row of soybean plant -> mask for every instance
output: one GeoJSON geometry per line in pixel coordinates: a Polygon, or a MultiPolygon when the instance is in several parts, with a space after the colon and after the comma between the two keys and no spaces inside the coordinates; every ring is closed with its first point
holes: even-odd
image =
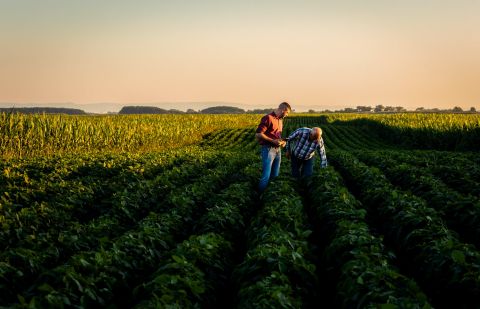
{"type": "MultiPolygon", "coordinates": [[[[186,152],[175,151],[167,157],[163,155],[151,155],[135,158],[116,156],[105,159],[62,159],[43,166],[45,173],[39,173],[35,171],[36,163],[29,163],[14,170],[19,174],[21,169],[24,177],[29,176],[31,186],[24,191],[28,198],[21,201],[7,201],[2,209],[3,220],[1,236],[5,241],[0,254],[0,271],[1,275],[0,286],[9,288],[2,289],[0,298],[4,303],[16,298],[16,294],[34,281],[43,272],[66,261],[71,255],[79,251],[95,250],[100,246],[105,247],[109,245],[109,240],[122,234],[148,213],[147,196],[147,183],[153,192],[160,193],[172,189],[174,180],[184,183],[188,176],[172,169],[172,166],[184,161],[187,170],[192,167],[204,165],[216,157],[211,154],[186,152]],[[162,189],[152,190],[159,180],[165,181],[170,180],[172,184],[162,189]],[[67,189],[71,186],[80,187],[79,192],[74,194],[67,189]],[[138,195],[138,204],[146,207],[135,206],[131,199],[138,195]],[[60,167],[66,162],[77,163],[65,168],[60,167]],[[36,191],[43,192],[42,196],[35,195],[36,191]],[[80,211],[89,216],[79,216],[80,211]],[[63,184],[56,186],[49,183],[63,184]],[[96,212],[91,209],[101,210],[96,212]]],[[[25,189],[17,178],[11,177],[9,184],[9,192],[14,193],[25,189]]]]}
{"type": "Polygon", "coordinates": [[[422,199],[408,192],[401,191],[391,184],[380,170],[368,167],[351,154],[344,152],[330,152],[330,160],[341,173],[351,191],[357,195],[367,210],[367,214],[379,232],[385,236],[386,243],[391,247],[398,258],[397,263],[403,272],[416,280],[436,307],[471,306],[478,305],[478,300],[480,288],[480,254],[473,245],[462,243],[454,232],[448,229],[439,212],[433,209],[422,199]]]}
{"type": "Polygon", "coordinates": [[[322,116],[318,117],[312,116],[310,117],[295,117],[287,118],[285,122],[285,132],[287,135],[296,129],[302,127],[311,127],[318,126],[324,131],[323,138],[329,148],[340,148],[344,150],[363,148],[373,149],[378,148],[391,148],[392,146],[385,142],[376,131],[365,125],[360,125],[338,122],[328,120],[328,117],[322,116]]]}
{"type": "Polygon", "coordinates": [[[53,227],[62,230],[77,222],[85,222],[110,210],[110,204],[113,195],[132,183],[147,178],[151,178],[162,169],[167,169],[179,163],[179,157],[189,160],[193,159],[193,154],[188,155],[184,152],[176,151],[150,156],[114,155],[90,156],[86,155],[78,156],[61,156],[51,159],[40,158],[12,160],[3,164],[3,172],[0,176],[1,203],[2,207],[0,213],[2,228],[0,235],[2,249],[8,246],[12,246],[24,240],[29,235],[44,233],[53,227]]]}
{"type": "Polygon", "coordinates": [[[319,248],[319,271],[324,289],[328,295],[334,295],[334,306],[346,308],[377,308],[388,305],[403,308],[427,308],[431,307],[425,295],[413,280],[401,274],[399,269],[394,266],[392,253],[387,251],[383,244],[382,239],[371,232],[366,217],[367,213],[360,202],[351,194],[345,186],[341,177],[332,167],[316,170],[314,176],[307,180],[306,185],[307,190],[306,203],[312,224],[316,227],[316,242],[319,248]]]}
{"type": "Polygon", "coordinates": [[[417,196],[427,201],[427,205],[435,209],[451,229],[459,233],[462,239],[476,245],[480,249],[480,201],[477,197],[470,195],[464,195],[452,189],[436,177],[431,172],[431,168],[421,168],[390,158],[382,153],[370,152],[358,152],[357,157],[368,164],[381,168],[390,181],[395,185],[405,190],[408,190],[417,196]]]}
{"type": "Polygon", "coordinates": [[[255,138],[255,129],[250,127],[249,128],[237,129],[224,129],[220,130],[204,135],[202,141],[200,142],[200,146],[205,147],[212,147],[215,149],[230,149],[234,150],[239,148],[243,150],[253,150],[257,146],[257,142],[255,138]]]}
{"type": "Polygon", "coordinates": [[[157,264],[156,269],[150,277],[134,289],[135,308],[208,308],[231,307],[231,296],[233,292],[233,285],[231,279],[232,270],[242,249],[240,245],[243,241],[245,228],[256,208],[258,199],[255,189],[258,179],[257,164],[249,164],[244,169],[239,168],[241,176],[218,193],[207,198],[206,211],[194,224],[192,235],[169,251],[157,264]]]}
{"type": "Polygon", "coordinates": [[[378,132],[379,135],[393,143],[400,144],[409,147],[414,146],[422,149],[465,150],[478,150],[480,138],[480,116],[477,114],[461,114],[415,113],[375,114],[355,114],[351,113],[347,114],[335,114],[324,115],[324,120],[330,123],[336,123],[341,122],[361,126],[365,126],[378,132]]]}
{"type": "Polygon", "coordinates": [[[327,127],[330,129],[335,142],[340,145],[343,146],[344,150],[363,149],[390,149],[395,147],[388,143],[377,135],[375,132],[368,128],[351,125],[332,125],[327,127]]]}
{"type": "Polygon", "coordinates": [[[352,139],[351,137],[345,138],[343,134],[343,129],[345,126],[340,127],[334,126],[330,126],[328,129],[331,135],[332,135],[332,139],[337,146],[338,144],[339,148],[337,149],[345,150],[349,151],[355,149],[363,149],[365,144],[359,141],[352,139]]]}
{"type": "MultiPolygon", "coordinates": [[[[322,135],[327,151],[330,149],[342,149],[341,146],[337,145],[332,136],[330,129],[331,125],[323,125],[321,126],[323,133],[323,135],[322,135]]],[[[300,121],[290,121],[284,128],[282,135],[283,139],[287,137],[297,129],[303,127],[305,127],[308,123],[309,122],[305,123],[300,121]]]]}
{"type": "MultiPolygon", "coordinates": [[[[235,170],[235,164],[245,162],[246,159],[219,153],[207,160],[192,162],[181,168],[169,169],[153,178],[139,181],[113,197],[112,208],[109,214],[91,222],[87,227],[79,227],[77,239],[67,239],[80,245],[80,251],[67,258],[65,262],[41,264],[40,269],[34,269],[31,276],[36,278],[31,285],[25,284],[33,281],[26,279],[16,281],[21,273],[10,270],[4,278],[7,284],[15,284],[5,297],[11,301],[15,293],[22,303],[40,303],[46,306],[64,304],[101,304],[108,303],[116,293],[112,292],[127,285],[129,281],[124,279],[136,280],[142,273],[142,269],[158,257],[172,242],[187,230],[178,224],[178,220],[187,225],[201,208],[195,208],[194,204],[203,200],[214,190],[226,182],[235,170]],[[96,244],[87,234],[100,223],[96,244]],[[108,235],[109,231],[119,227],[121,231],[108,235]],[[205,174],[205,169],[210,169],[211,173],[205,174]],[[127,225],[128,229],[120,228],[127,225]],[[106,235],[97,239],[101,234],[106,235]],[[92,240],[91,244],[85,239],[92,240]]],[[[65,233],[60,231],[60,235],[76,235],[65,233]]]]}
{"type": "Polygon", "coordinates": [[[324,132],[322,136],[328,149],[333,149],[351,151],[361,149],[390,149],[394,147],[373,134],[369,129],[362,128],[349,125],[326,125],[321,127],[324,132]]]}
{"type": "Polygon", "coordinates": [[[261,201],[262,206],[254,217],[247,231],[247,251],[242,262],[236,266],[233,274],[236,290],[235,305],[239,308],[299,308],[313,304],[318,290],[317,278],[314,265],[311,261],[312,253],[307,238],[311,232],[308,228],[308,224],[301,197],[294,189],[294,182],[288,177],[280,176],[271,182],[262,196],[261,201]]]}
{"type": "Polygon", "coordinates": [[[390,157],[395,160],[403,162],[428,171],[441,180],[450,187],[464,194],[480,197],[480,161],[476,159],[475,153],[454,152],[436,151],[424,151],[418,150],[408,152],[404,151],[390,152],[384,152],[383,154],[390,157]]]}

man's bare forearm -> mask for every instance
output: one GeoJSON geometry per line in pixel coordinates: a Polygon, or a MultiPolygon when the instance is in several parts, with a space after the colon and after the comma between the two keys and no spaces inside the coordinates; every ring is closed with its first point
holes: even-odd
{"type": "Polygon", "coordinates": [[[272,144],[276,146],[279,146],[284,147],[286,143],[286,142],[280,139],[273,139],[267,136],[263,133],[256,133],[256,135],[255,135],[258,140],[262,140],[272,144]]]}
{"type": "Polygon", "coordinates": [[[274,140],[271,138],[270,138],[263,133],[256,133],[256,135],[255,135],[258,140],[262,140],[270,143],[274,143],[274,140]]]}

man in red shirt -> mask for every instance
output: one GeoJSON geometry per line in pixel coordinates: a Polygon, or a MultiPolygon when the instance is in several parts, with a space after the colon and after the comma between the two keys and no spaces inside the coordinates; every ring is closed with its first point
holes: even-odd
{"type": "Polygon", "coordinates": [[[261,146],[262,170],[262,175],[259,184],[259,193],[263,192],[268,184],[269,180],[278,176],[281,162],[281,147],[284,147],[286,143],[281,137],[283,126],[283,118],[289,114],[291,110],[291,106],[286,102],[282,102],[277,109],[271,113],[264,116],[261,120],[255,135],[261,146]]]}

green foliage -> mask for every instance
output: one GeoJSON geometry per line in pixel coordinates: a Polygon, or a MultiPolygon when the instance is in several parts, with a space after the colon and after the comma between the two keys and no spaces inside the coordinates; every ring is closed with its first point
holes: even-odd
{"type": "Polygon", "coordinates": [[[324,235],[326,244],[323,255],[323,260],[329,270],[329,275],[337,282],[337,302],[344,307],[374,307],[380,304],[393,304],[402,307],[429,307],[428,300],[414,281],[402,275],[391,263],[392,257],[384,248],[382,240],[371,233],[365,218],[366,212],[359,201],[345,189],[339,175],[331,168],[318,170],[319,171],[308,183],[309,194],[312,201],[311,207],[316,214],[316,221],[320,229],[320,233],[324,235]]]}
{"type": "Polygon", "coordinates": [[[164,150],[197,143],[201,140],[203,135],[222,128],[242,128],[255,125],[258,120],[258,115],[172,115],[125,115],[81,116],[57,115],[30,115],[6,113],[0,113],[0,156],[4,157],[51,156],[56,154],[89,153],[100,153],[108,151],[117,153],[127,151],[135,153],[164,150]]]}
{"type": "Polygon", "coordinates": [[[300,197],[294,189],[294,184],[291,179],[279,177],[270,183],[263,195],[262,200],[265,206],[256,215],[247,231],[248,249],[245,259],[235,269],[233,275],[239,288],[237,299],[238,306],[242,308],[249,308],[253,307],[270,308],[274,306],[282,308],[293,308],[300,307],[314,297],[310,294],[317,288],[318,279],[315,272],[316,268],[310,260],[310,249],[306,238],[311,234],[306,225],[307,221],[300,197]]]}
{"type": "Polygon", "coordinates": [[[2,115],[0,119],[0,147],[3,159],[0,163],[0,304],[5,307],[32,308],[92,307],[199,308],[235,307],[248,308],[292,308],[328,306],[351,308],[390,308],[475,307],[478,302],[480,273],[478,191],[480,180],[480,160],[477,153],[406,150],[401,147],[467,148],[476,143],[476,117],[402,115],[367,116],[334,114],[286,118],[284,135],[300,126],[321,126],[331,167],[317,170],[306,184],[288,177],[288,161],[283,161],[281,176],[272,181],[261,197],[256,191],[261,168],[254,135],[260,116],[190,115],[92,117],[2,115]],[[45,150],[48,156],[38,156],[45,150]]]}
{"type": "Polygon", "coordinates": [[[438,301],[453,305],[460,302],[471,305],[475,303],[480,289],[480,253],[471,245],[460,242],[456,234],[446,228],[445,224],[436,211],[426,205],[425,201],[411,194],[396,190],[378,169],[369,168],[347,153],[334,153],[333,162],[340,170],[349,183],[355,184],[356,189],[361,197],[361,201],[366,205],[376,224],[385,235],[388,241],[402,258],[404,267],[418,280],[423,289],[438,301]]]}

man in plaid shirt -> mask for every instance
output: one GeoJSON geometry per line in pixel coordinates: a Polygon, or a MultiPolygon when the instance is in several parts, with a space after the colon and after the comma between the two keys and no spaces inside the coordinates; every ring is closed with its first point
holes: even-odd
{"type": "Polygon", "coordinates": [[[291,133],[287,140],[286,151],[286,157],[291,160],[291,165],[292,175],[297,178],[301,176],[305,177],[313,175],[314,154],[316,149],[320,156],[322,169],[328,165],[326,155],[324,144],[322,137],[322,130],[317,127],[312,128],[312,129],[304,127],[305,128],[300,128],[291,133]]]}

